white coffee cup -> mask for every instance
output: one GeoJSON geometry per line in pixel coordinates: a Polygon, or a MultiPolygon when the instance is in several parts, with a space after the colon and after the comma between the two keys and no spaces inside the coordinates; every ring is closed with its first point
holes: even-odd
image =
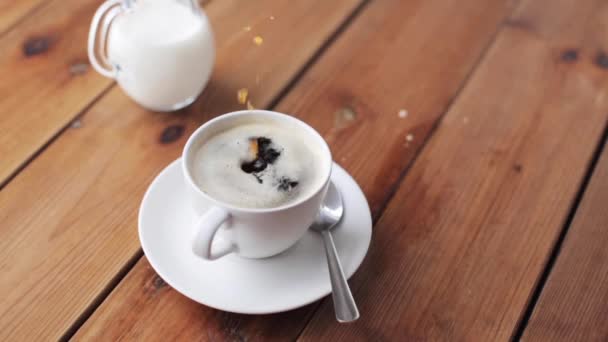
{"type": "Polygon", "coordinates": [[[248,258],[263,258],[273,256],[286,250],[293,245],[304,235],[315,218],[321,205],[329,185],[332,162],[330,149],[320,134],[307,124],[293,117],[280,113],[262,110],[247,110],[225,114],[207,122],[196,130],[189,138],[184,148],[182,158],[182,167],[187,186],[190,190],[191,198],[194,208],[201,216],[196,224],[192,247],[193,253],[206,260],[214,260],[231,253],[248,258]],[[201,190],[194,180],[193,174],[194,156],[202,144],[210,137],[245,120],[258,118],[285,124],[316,144],[320,149],[318,165],[322,168],[323,181],[318,183],[307,195],[287,204],[273,208],[244,208],[220,201],[201,190]],[[222,226],[221,239],[216,236],[222,226]]]}

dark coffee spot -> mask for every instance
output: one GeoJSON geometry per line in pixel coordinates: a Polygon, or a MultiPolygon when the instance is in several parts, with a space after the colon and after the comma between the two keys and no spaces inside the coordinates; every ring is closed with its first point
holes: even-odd
{"type": "Polygon", "coordinates": [[[259,158],[263,159],[267,164],[273,164],[280,155],[279,151],[271,147],[272,142],[269,138],[262,137],[257,138],[258,148],[258,154],[259,158]]]}
{"type": "Polygon", "coordinates": [[[576,61],[578,58],[578,51],[575,49],[567,49],[563,51],[561,55],[561,60],[568,63],[576,61]]]}
{"type": "Polygon", "coordinates": [[[23,52],[25,56],[29,57],[44,53],[50,48],[51,44],[51,39],[48,37],[33,37],[24,42],[23,47],[23,52]]]}
{"type": "Polygon", "coordinates": [[[258,173],[262,171],[267,167],[267,163],[262,159],[257,158],[252,161],[248,162],[244,162],[241,164],[241,168],[244,172],[249,174],[252,173],[258,173]]]}
{"type": "Polygon", "coordinates": [[[241,163],[241,168],[245,173],[254,174],[259,183],[263,183],[261,179],[256,173],[259,173],[265,170],[269,164],[273,164],[280,155],[280,151],[272,147],[272,140],[265,137],[254,137],[249,140],[256,147],[256,151],[255,159],[241,163]]]}
{"type": "Polygon", "coordinates": [[[183,134],[186,128],[182,125],[171,125],[164,129],[159,139],[160,143],[165,144],[171,143],[175,141],[180,138],[183,134]]]}
{"type": "Polygon", "coordinates": [[[281,177],[278,181],[278,189],[282,191],[290,191],[294,188],[299,184],[299,182],[295,180],[293,180],[287,177],[281,177]]]}
{"type": "Polygon", "coordinates": [[[272,142],[272,140],[268,138],[264,137],[252,137],[254,138],[250,138],[250,140],[256,140],[258,145],[260,149],[266,149],[269,147],[272,142]]]}
{"type": "Polygon", "coordinates": [[[608,69],[608,55],[602,51],[600,51],[596,56],[595,60],[595,64],[599,67],[603,69],[608,69]]]}
{"type": "Polygon", "coordinates": [[[521,172],[523,168],[522,165],[517,163],[513,165],[513,170],[518,173],[520,173],[521,172]]]}
{"type": "Polygon", "coordinates": [[[280,155],[280,152],[274,149],[270,148],[266,150],[265,150],[261,157],[262,158],[269,164],[273,164],[280,155]]]}

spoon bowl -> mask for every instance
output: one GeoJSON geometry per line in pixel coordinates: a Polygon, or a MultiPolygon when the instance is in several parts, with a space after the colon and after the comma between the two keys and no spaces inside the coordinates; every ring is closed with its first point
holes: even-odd
{"type": "Polygon", "coordinates": [[[317,216],[310,228],[315,231],[320,232],[333,229],[341,220],[344,213],[344,209],[341,195],[333,183],[330,182],[327,193],[317,216]]]}

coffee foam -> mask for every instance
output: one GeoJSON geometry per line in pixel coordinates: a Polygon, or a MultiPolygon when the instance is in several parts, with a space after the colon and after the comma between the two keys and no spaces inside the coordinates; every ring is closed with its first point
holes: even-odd
{"type": "Polygon", "coordinates": [[[321,154],[317,145],[311,138],[289,127],[272,122],[248,123],[233,126],[210,137],[196,151],[193,161],[193,175],[195,181],[202,191],[216,199],[236,206],[250,208],[269,208],[281,206],[307,196],[318,188],[323,180],[323,170],[321,154]],[[243,164],[254,160],[257,156],[251,144],[261,137],[270,139],[272,148],[280,154],[260,172],[248,172],[243,171],[243,164]]]}

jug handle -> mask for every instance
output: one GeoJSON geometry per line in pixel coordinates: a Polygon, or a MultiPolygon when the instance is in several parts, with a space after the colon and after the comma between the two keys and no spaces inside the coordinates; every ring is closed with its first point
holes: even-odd
{"type": "Polygon", "coordinates": [[[122,12],[122,0],[110,0],[103,3],[97,10],[94,15],[92,20],[88,38],[88,55],[90,62],[94,69],[102,75],[110,78],[114,78],[116,71],[113,65],[109,62],[106,49],[109,27],[118,14],[122,12]],[[98,42],[98,32],[100,25],[101,22],[101,33],[98,42]],[[101,58],[101,62],[97,56],[96,48],[99,48],[99,55],[101,58]]]}

